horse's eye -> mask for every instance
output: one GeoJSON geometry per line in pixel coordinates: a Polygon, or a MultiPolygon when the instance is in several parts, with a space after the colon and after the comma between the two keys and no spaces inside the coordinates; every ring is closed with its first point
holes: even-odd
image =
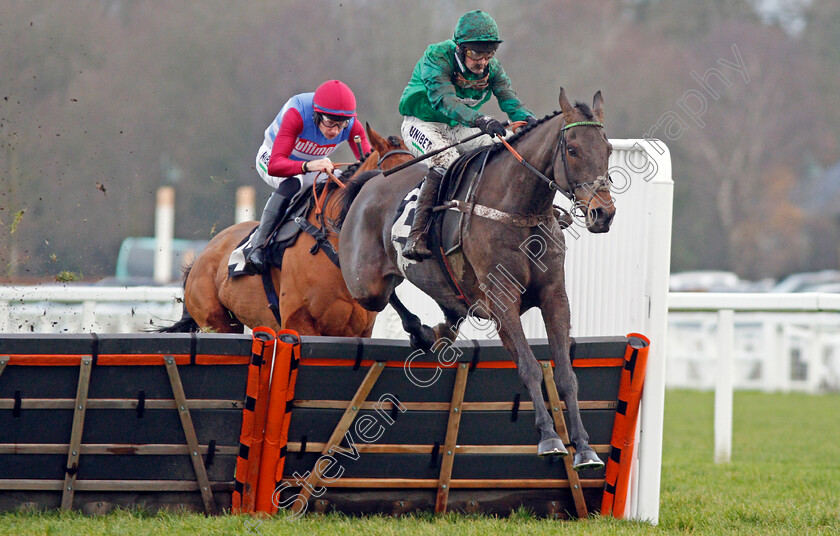
{"type": "Polygon", "coordinates": [[[576,148],[572,146],[569,146],[568,149],[568,154],[573,157],[576,157],[578,153],[576,148]]]}

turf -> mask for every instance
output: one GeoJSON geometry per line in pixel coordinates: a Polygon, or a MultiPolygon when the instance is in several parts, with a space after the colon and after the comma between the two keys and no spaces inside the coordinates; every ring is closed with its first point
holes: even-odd
{"type": "Polygon", "coordinates": [[[96,518],[74,512],[10,513],[0,515],[0,535],[102,535],[163,534],[175,536],[234,535],[261,536],[303,534],[310,536],[343,534],[390,535],[456,534],[460,535],[519,534],[643,535],[647,534],[770,535],[840,534],[840,395],[772,394],[744,392],[735,393],[733,462],[721,465],[713,463],[713,392],[668,391],[666,397],[660,520],[657,526],[594,516],[584,521],[556,521],[537,518],[522,510],[506,518],[460,515],[350,518],[339,515],[309,515],[294,522],[282,516],[268,519],[240,516],[207,517],[202,515],[172,512],[154,514],[136,510],[121,510],[96,518]]]}

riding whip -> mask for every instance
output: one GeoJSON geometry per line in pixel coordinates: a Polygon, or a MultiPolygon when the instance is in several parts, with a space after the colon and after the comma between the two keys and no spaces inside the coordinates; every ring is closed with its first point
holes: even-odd
{"type": "MultiPolygon", "coordinates": [[[[435,150],[415,158],[388,170],[382,173],[385,177],[395,172],[403,169],[437,154],[484,135],[484,132],[479,132],[477,133],[445,147],[435,150]]],[[[510,121],[506,121],[501,125],[506,126],[510,125],[510,121]]]]}

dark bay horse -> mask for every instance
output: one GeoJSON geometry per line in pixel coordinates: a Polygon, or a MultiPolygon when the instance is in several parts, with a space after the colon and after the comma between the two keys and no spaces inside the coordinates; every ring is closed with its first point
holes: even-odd
{"type": "Polygon", "coordinates": [[[427,349],[447,332],[440,327],[450,327],[449,335],[457,335],[457,324],[469,314],[494,321],[503,345],[512,357],[535,405],[536,426],[540,435],[538,455],[568,455],[554,427],[552,419],[543,402],[541,368],[528,343],[519,316],[532,307],[539,307],[545,322],[555,368],[553,377],[568,411],[571,443],[575,446],[574,469],[604,465],[588,444],[589,439],[581,420],[577,397],[577,380],[570,362],[570,312],[564,277],[564,238],[553,209],[554,188],[574,201],[582,224],[592,233],[608,232],[615,210],[609,187],[608,164],[611,148],[603,127],[603,99],[598,91],[591,108],[582,102],[572,105],[561,88],[559,101],[562,111],[544,119],[510,137],[509,144],[534,170],[526,169],[515,155],[497,143],[484,162],[483,172],[458,210],[464,214],[459,224],[461,250],[456,256],[447,251],[450,264],[432,259],[416,262],[404,259],[393,238],[398,207],[424,177],[424,166],[412,166],[386,177],[373,177],[361,186],[355,183],[356,199],[346,195],[339,253],[345,281],[352,297],[370,311],[381,311],[389,302],[398,311],[414,345],[427,349]],[[394,288],[406,278],[438,302],[447,320],[432,332],[395,299],[394,288]],[[450,284],[441,265],[450,267],[457,290],[450,284]]]}
{"type": "MultiPolygon", "coordinates": [[[[270,309],[260,276],[239,276],[232,279],[228,277],[228,260],[231,253],[256,226],[256,220],[228,227],[215,236],[185,272],[184,289],[184,314],[176,324],[159,330],[165,332],[210,331],[224,333],[241,333],[244,325],[251,327],[264,326],[277,330],[281,329],[270,309]]],[[[303,335],[347,336],[370,337],[376,314],[359,306],[348,292],[339,269],[319,247],[314,256],[309,250],[317,243],[311,235],[301,232],[294,244],[285,251],[281,270],[272,266],[272,279],[279,298],[279,310],[284,329],[292,329],[303,335]]],[[[374,169],[388,169],[412,158],[399,137],[393,136],[385,139],[367,125],[367,132],[373,151],[357,170],[357,174],[374,169]]],[[[341,191],[331,180],[322,194],[328,196],[323,208],[324,217],[329,224],[338,215],[341,205],[341,195],[331,195],[341,191]]],[[[307,220],[314,226],[321,229],[322,223],[311,209],[307,220]]],[[[337,250],[339,236],[328,226],[328,239],[337,250]]]]}

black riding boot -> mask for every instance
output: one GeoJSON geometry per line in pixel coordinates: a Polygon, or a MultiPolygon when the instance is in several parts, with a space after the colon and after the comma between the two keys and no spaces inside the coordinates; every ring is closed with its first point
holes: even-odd
{"type": "Polygon", "coordinates": [[[266,244],[272,233],[278,220],[284,216],[291,196],[286,196],[276,191],[271,194],[268,200],[263,211],[259,225],[250,242],[255,245],[246,259],[246,272],[253,274],[262,274],[265,268],[265,250],[266,244]]]}
{"type": "Polygon", "coordinates": [[[418,197],[412,226],[406,243],[402,250],[402,256],[410,260],[421,261],[426,258],[430,258],[432,254],[427,245],[427,227],[429,223],[432,210],[436,203],[439,187],[446,169],[436,166],[430,168],[422,184],[418,197]]]}

